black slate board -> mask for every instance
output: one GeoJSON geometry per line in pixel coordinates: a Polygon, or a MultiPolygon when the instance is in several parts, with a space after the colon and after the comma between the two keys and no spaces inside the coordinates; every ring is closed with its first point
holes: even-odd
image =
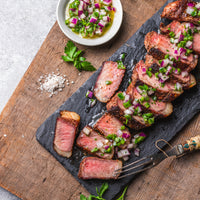
{"type": "MultiPolygon", "coordinates": [[[[100,188],[100,186],[106,181],[98,180],[87,180],[89,181],[82,180],[77,177],[80,162],[84,156],[81,150],[75,146],[73,150],[73,156],[69,159],[63,158],[56,153],[53,148],[53,143],[56,120],[61,110],[67,110],[77,112],[81,117],[80,130],[86,125],[92,121],[92,116],[96,115],[104,110],[105,110],[105,104],[98,102],[96,106],[87,113],[85,112],[86,98],[81,98],[85,96],[87,90],[93,86],[100,71],[100,69],[92,75],[65,103],[38,128],[36,135],[38,142],[56,158],[91,194],[96,194],[96,187],[100,188]]],[[[159,153],[154,145],[155,141],[161,138],[170,141],[200,110],[200,86],[199,79],[200,81],[199,64],[194,73],[197,80],[197,86],[186,92],[173,102],[174,107],[174,111],[172,115],[165,119],[160,120],[153,126],[144,131],[149,135],[145,141],[140,146],[141,152],[140,157],[147,155],[159,153]]],[[[144,45],[144,38],[147,33],[151,31],[158,31],[161,20],[160,15],[164,7],[164,5],[153,17],[146,21],[136,33],[121,47],[108,59],[114,61],[118,60],[121,53],[127,53],[126,61],[127,71],[120,89],[125,90],[128,85],[128,81],[131,76],[134,65],[145,56],[146,52],[144,45]]],[[[119,192],[136,176],[133,175],[119,181],[108,181],[110,189],[106,193],[104,197],[107,200],[114,199],[119,192]]],[[[137,158],[132,155],[130,160],[126,164],[130,163],[137,159],[137,158]]],[[[165,5],[166,5],[173,0],[168,0],[165,5]]],[[[167,22],[167,20],[162,20],[163,22],[167,22]]]]}

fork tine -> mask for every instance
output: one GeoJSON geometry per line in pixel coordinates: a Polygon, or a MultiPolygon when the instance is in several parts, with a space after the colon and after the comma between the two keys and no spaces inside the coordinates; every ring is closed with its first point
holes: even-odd
{"type": "Polygon", "coordinates": [[[152,165],[147,167],[140,170],[138,170],[134,172],[120,176],[119,175],[118,179],[121,179],[125,177],[139,173],[152,168],[153,166],[154,168],[154,164],[152,162],[152,165]]]}
{"type": "Polygon", "coordinates": [[[139,167],[144,166],[148,164],[152,163],[152,159],[148,161],[135,166],[127,169],[121,172],[117,172],[116,174],[122,173],[135,169],[139,167]]]}
{"type": "Polygon", "coordinates": [[[128,167],[136,164],[150,157],[144,157],[140,159],[127,165],[122,167],[122,168],[116,170],[116,171],[120,171],[128,167]]]}

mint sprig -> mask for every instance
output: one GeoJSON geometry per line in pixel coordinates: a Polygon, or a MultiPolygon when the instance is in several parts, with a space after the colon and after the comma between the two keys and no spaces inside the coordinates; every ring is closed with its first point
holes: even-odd
{"type": "Polygon", "coordinates": [[[83,55],[81,54],[85,53],[81,50],[77,50],[77,48],[72,41],[68,41],[68,43],[67,43],[65,48],[64,51],[66,55],[63,55],[62,58],[65,62],[72,62],[76,68],[80,71],[95,71],[96,69],[90,62],[86,61],[86,58],[81,56],[83,55]]]}

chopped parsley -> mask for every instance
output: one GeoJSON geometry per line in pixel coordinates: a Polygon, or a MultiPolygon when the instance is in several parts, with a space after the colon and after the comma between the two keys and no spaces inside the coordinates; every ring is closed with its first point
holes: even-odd
{"type": "Polygon", "coordinates": [[[118,97],[120,100],[124,100],[125,98],[125,97],[123,93],[118,93],[118,97]]]}
{"type": "Polygon", "coordinates": [[[124,103],[123,104],[123,105],[126,109],[130,107],[131,105],[132,107],[131,100],[130,100],[124,103]]]}

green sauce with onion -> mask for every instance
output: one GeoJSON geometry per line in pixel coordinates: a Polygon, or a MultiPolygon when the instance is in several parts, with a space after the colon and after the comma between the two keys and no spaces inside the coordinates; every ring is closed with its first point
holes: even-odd
{"type": "Polygon", "coordinates": [[[67,5],[66,12],[66,18],[65,22],[68,27],[75,33],[79,35],[84,38],[91,38],[89,39],[97,38],[102,36],[109,30],[112,25],[115,13],[115,9],[112,5],[112,0],[75,0],[73,1],[67,5]]]}

